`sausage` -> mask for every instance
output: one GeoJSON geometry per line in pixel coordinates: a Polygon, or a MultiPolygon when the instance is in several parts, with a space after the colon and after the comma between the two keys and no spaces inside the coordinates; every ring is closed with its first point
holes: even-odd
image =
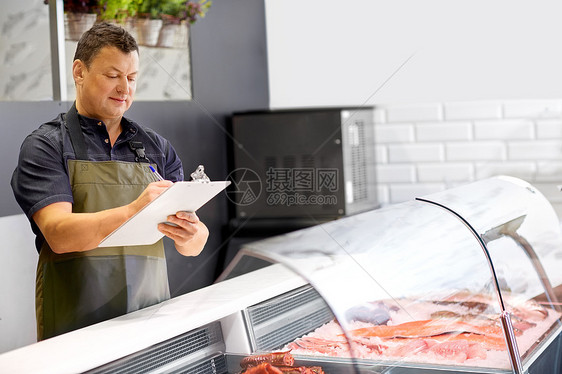
{"type": "Polygon", "coordinates": [[[252,366],[256,366],[263,363],[269,363],[273,366],[294,366],[294,359],[289,350],[285,352],[275,352],[267,354],[255,355],[246,357],[241,360],[240,365],[243,368],[247,368],[252,366]]]}

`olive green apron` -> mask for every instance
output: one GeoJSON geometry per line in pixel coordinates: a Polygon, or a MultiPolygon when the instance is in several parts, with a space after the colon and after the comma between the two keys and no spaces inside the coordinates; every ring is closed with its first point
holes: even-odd
{"type": "MultiPolygon", "coordinates": [[[[161,239],[156,244],[149,246],[134,246],[98,248],[89,251],[57,254],[52,251],[46,242],[41,248],[38,264],[36,282],[36,305],[38,341],[99,322],[158,303],[169,298],[169,289],[163,243],[161,239]]],[[[69,175],[74,200],[72,213],[89,213],[125,205],[137,198],[150,182],[154,181],[146,163],[138,163],[111,161],[98,162],[81,160],[68,160],[69,175]]],[[[70,121],[67,115],[67,125],[71,126],[70,121]]],[[[73,145],[76,150],[76,145],[73,138],[73,145]]]]}

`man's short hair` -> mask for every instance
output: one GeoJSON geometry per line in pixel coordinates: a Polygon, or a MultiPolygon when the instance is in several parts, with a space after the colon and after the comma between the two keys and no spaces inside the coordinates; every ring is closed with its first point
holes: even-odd
{"type": "Polygon", "coordinates": [[[77,45],[74,60],[80,59],[89,69],[91,63],[99,52],[106,46],[115,47],[125,53],[130,53],[134,51],[139,52],[138,44],[132,35],[123,28],[113,24],[104,22],[96,24],[82,35],[77,45]]]}

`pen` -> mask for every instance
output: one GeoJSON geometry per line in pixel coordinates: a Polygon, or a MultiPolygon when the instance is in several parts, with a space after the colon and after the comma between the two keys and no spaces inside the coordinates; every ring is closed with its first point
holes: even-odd
{"type": "Polygon", "coordinates": [[[164,180],[164,179],[157,171],[152,165],[149,165],[149,167],[152,172],[156,177],[159,181],[164,180]]]}

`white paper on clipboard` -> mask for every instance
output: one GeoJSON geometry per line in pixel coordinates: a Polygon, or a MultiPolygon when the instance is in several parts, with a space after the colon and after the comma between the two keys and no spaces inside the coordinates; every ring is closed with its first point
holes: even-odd
{"type": "Polygon", "coordinates": [[[153,244],[164,236],[157,228],[157,224],[167,221],[167,216],[175,214],[179,211],[185,211],[194,212],[227,187],[231,181],[197,182],[180,181],[175,183],[123,224],[102,240],[98,247],[128,246],[137,245],[148,245],[153,244]]]}

